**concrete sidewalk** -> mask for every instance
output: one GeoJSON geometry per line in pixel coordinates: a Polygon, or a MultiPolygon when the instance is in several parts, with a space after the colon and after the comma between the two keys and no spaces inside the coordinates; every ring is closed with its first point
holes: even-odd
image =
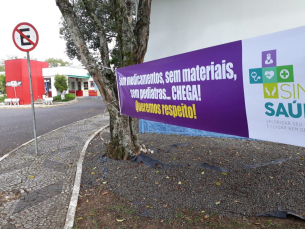
{"type": "Polygon", "coordinates": [[[35,156],[35,150],[33,141],[19,148],[8,156],[4,158],[0,159],[0,229],[17,228],[64,228],[73,189],[77,167],[77,163],[80,157],[81,152],[86,144],[87,140],[99,129],[109,124],[109,116],[98,115],[94,117],[71,124],[41,136],[38,140],[39,155],[35,156]]]}
{"type": "MultiPolygon", "coordinates": [[[[53,102],[53,105],[46,105],[41,103],[37,103],[35,104],[34,102],[34,107],[36,108],[53,107],[65,105],[68,105],[73,104],[79,102],[77,101],[79,100],[75,99],[67,102],[53,102]]],[[[0,103],[0,109],[10,109],[27,108],[31,108],[31,104],[23,105],[4,105],[4,103],[0,103]]]]}

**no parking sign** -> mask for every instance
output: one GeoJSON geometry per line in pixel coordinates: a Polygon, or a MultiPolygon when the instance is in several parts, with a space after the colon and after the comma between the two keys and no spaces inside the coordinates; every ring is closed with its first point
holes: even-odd
{"type": "Polygon", "coordinates": [[[39,40],[39,36],[37,31],[35,27],[29,23],[24,22],[19,24],[14,28],[12,36],[15,46],[20,50],[26,52],[32,51],[37,45],[39,40]]]}
{"type": "MultiPolygon", "coordinates": [[[[12,36],[15,46],[20,50],[24,52],[27,52],[27,57],[29,76],[29,80],[31,99],[31,104],[33,115],[33,127],[34,131],[35,147],[36,155],[38,155],[38,150],[36,132],[36,125],[35,114],[34,103],[32,87],[31,69],[30,62],[30,57],[29,52],[33,50],[37,45],[39,40],[39,36],[37,31],[35,27],[29,23],[23,22],[24,23],[20,23],[14,28],[12,36]]],[[[14,82],[11,86],[13,86],[15,91],[15,89],[17,81],[11,81],[14,82]]],[[[15,98],[16,96],[16,90],[15,92],[15,98]]]]}

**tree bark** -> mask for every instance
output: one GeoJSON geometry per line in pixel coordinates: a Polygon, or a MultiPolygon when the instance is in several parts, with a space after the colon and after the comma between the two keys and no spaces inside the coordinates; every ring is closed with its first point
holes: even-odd
{"type": "MultiPolygon", "coordinates": [[[[137,136],[138,130],[138,123],[136,119],[126,116],[120,114],[117,89],[116,76],[110,69],[109,53],[104,26],[104,22],[102,18],[97,16],[95,9],[99,7],[102,1],[82,0],[82,2],[89,18],[98,30],[100,45],[99,51],[102,62],[102,66],[97,63],[87,46],[84,36],[80,31],[77,15],[74,11],[73,5],[67,0],[56,0],[56,3],[60,10],[69,29],[69,32],[80,55],[82,64],[84,65],[94,80],[101,94],[108,109],[110,117],[110,127],[111,141],[107,144],[108,156],[115,159],[127,159],[135,155],[140,149],[137,136]]],[[[114,15],[118,24],[117,41],[119,43],[122,61],[122,66],[126,66],[143,62],[147,47],[149,31],[151,0],[140,0],[138,10],[138,20],[134,29],[132,25],[132,9],[130,8],[131,0],[113,0],[114,8],[114,15]]]]}

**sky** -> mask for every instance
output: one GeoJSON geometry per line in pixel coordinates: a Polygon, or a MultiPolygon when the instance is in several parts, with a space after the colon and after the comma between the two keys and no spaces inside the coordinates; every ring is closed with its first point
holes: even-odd
{"type": "MultiPolygon", "coordinates": [[[[20,51],[14,44],[11,36],[16,25],[22,22],[27,22],[33,25],[39,33],[39,41],[37,46],[34,50],[30,52],[30,57],[35,58],[39,61],[43,61],[49,58],[60,58],[66,61],[70,61],[68,57],[65,53],[65,43],[64,39],[61,39],[59,33],[59,26],[61,15],[61,13],[54,0],[11,0],[7,1],[1,1],[0,24],[1,31],[0,46],[0,60],[7,59],[7,56],[17,56],[21,58],[26,56],[26,52],[20,51]]],[[[73,64],[76,65],[81,65],[78,61],[74,59],[73,64]]]]}

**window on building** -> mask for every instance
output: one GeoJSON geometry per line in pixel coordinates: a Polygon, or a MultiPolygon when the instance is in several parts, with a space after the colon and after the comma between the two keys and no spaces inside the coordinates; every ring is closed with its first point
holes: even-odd
{"type": "Polygon", "coordinates": [[[84,82],[84,90],[88,90],[88,82],[84,82]]]}
{"type": "Polygon", "coordinates": [[[71,86],[72,90],[75,90],[75,82],[71,82],[71,86]]]}
{"type": "Polygon", "coordinates": [[[78,90],[81,90],[81,82],[80,81],[76,82],[78,83],[78,90]]]}
{"type": "Polygon", "coordinates": [[[90,81],[90,86],[91,88],[94,87],[94,81],[90,81]]]}

